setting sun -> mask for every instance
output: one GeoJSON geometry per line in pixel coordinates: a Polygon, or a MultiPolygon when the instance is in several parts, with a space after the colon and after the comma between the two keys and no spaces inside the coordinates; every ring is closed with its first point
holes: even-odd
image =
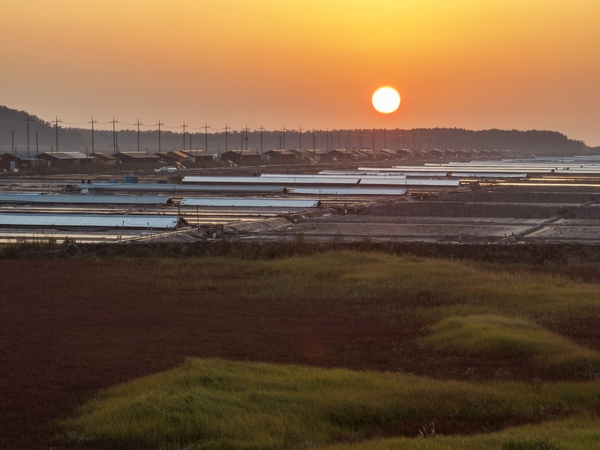
{"type": "Polygon", "coordinates": [[[379,112],[384,114],[388,114],[393,112],[397,110],[400,104],[400,96],[396,90],[390,87],[383,87],[374,92],[372,99],[372,103],[375,109],[379,112]]]}

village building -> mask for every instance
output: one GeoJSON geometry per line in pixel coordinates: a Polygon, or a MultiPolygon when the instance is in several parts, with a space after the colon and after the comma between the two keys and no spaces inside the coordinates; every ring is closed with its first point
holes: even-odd
{"type": "Polygon", "coordinates": [[[380,152],[383,158],[383,159],[392,160],[400,158],[399,152],[395,150],[389,149],[381,149],[380,152]]]}
{"type": "Polygon", "coordinates": [[[44,165],[42,161],[34,157],[27,156],[10,153],[5,153],[0,156],[0,170],[3,171],[25,170],[44,165]]]}
{"type": "Polygon", "coordinates": [[[296,151],[281,149],[273,149],[263,154],[266,155],[272,160],[283,161],[292,161],[300,159],[300,155],[296,151]]]}
{"type": "Polygon", "coordinates": [[[169,164],[173,164],[177,162],[183,164],[190,163],[194,163],[196,160],[195,156],[194,156],[188,152],[183,151],[179,151],[173,150],[173,151],[156,153],[156,155],[160,157],[161,160],[169,164]]]}
{"type": "MultiPolygon", "coordinates": [[[[363,148],[361,149],[354,149],[351,153],[355,154],[357,159],[366,160],[371,160],[375,159],[374,154],[374,152],[370,149],[363,148]]],[[[339,156],[338,159],[342,159],[339,156]]]]}
{"type": "Polygon", "coordinates": [[[345,149],[335,149],[328,153],[330,158],[339,161],[347,161],[359,159],[359,154],[351,150],[345,149]]]}
{"type": "Polygon", "coordinates": [[[297,155],[297,159],[302,160],[308,160],[310,157],[310,155],[303,151],[296,149],[289,149],[289,151],[294,153],[297,155]]]}
{"type": "Polygon", "coordinates": [[[81,152],[44,152],[37,156],[38,159],[46,161],[49,165],[67,165],[65,164],[78,165],[90,164],[93,162],[93,158],[81,152]]]}
{"type": "Polygon", "coordinates": [[[155,154],[150,154],[143,152],[119,152],[115,155],[121,162],[126,163],[136,162],[140,163],[151,162],[158,162],[161,158],[155,154]]]}
{"type": "Polygon", "coordinates": [[[201,152],[195,154],[194,157],[196,162],[210,162],[215,160],[215,155],[211,153],[203,152],[205,151],[199,151],[201,152]]]}
{"type": "Polygon", "coordinates": [[[243,161],[247,162],[252,161],[260,161],[261,155],[253,150],[231,150],[221,154],[221,161],[230,161],[234,163],[238,163],[243,161]]]}
{"type": "Polygon", "coordinates": [[[305,153],[309,156],[308,157],[315,161],[319,162],[331,160],[330,159],[329,153],[323,150],[317,149],[307,149],[305,153]]]}
{"type": "Polygon", "coordinates": [[[92,152],[93,163],[99,164],[110,165],[115,165],[118,163],[118,159],[113,155],[106,154],[99,152],[94,152],[93,154],[92,152]]]}

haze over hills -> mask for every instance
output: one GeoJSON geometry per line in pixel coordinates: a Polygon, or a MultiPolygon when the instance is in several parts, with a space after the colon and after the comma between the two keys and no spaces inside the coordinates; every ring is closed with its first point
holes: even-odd
{"type": "MultiPolygon", "coordinates": [[[[187,127],[184,137],[181,125],[167,124],[162,126],[159,139],[159,130],[141,126],[138,135],[137,126],[116,123],[116,132],[95,129],[92,142],[91,123],[84,127],[69,127],[64,124],[47,122],[29,113],[29,153],[33,155],[47,151],[56,150],[58,137],[58,150],[63,151],[73,151],[92,152],[92,147],[97,151],[108,153],[118,151],[137,151],[139,138],[139,150],[154,153],[160,150],[184,149],[203,150],[207,147],[209,152],[218,153],[233,149],[251,149],[259,152],[277,148],[300,149],[319,148],[323,150],[331,150],[337,148],[380,148],[423,150],[442,149],[465,150],[515,150],[523,154],[557,154],[568,155],[583,154],[600,151],[600,147],[587,147],[583,141],[571,139],[559,132],[536,130],[525,131],[492,129],[477,131],[453,128],[318,130],[262,130],[214,130],[209,127],[187,127]]],[[[27,152],[27,112],[0,106],[0,152],[15,152],[23,154],[27,152]]]]}

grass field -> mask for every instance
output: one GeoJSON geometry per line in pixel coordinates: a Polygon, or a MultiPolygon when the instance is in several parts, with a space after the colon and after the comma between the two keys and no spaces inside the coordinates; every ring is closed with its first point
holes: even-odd
{"type": "Polygon", "coordinates": [[[199,448],[274,448],[318,446],[369,448],[484,448],[513,449],[594,448],[597,406],[600,340],[600,272],[584,266],[586,284],[578,280],[577,267],[538,267],[476,263],[357,252],[331,252],[313,256],[253,261],[233,258],[49,260],[0,261],[5,280],[0,305],[0,417],[3,423],[0,448],[177,448],[190,444],[199,448]],[[156,381],[175,378],[209,370],[232,377],[227,389],[184,383],[185,390],[155,391],[156,381]],[[119,414],[135,414],[149,424],[171,422],[171,429],[153,426],[154,432],[135,432],[119,414]],[[94,408],[111,399],[121,406],[109,413],[112,423],[94,415],[94,408]],[[199,415],[198,404],[214,408],[204,413],[201,431],[184,422],[187,413],[199,415]],[[87,401],[81,421],[66,428],[57,425],[87,401]],[[109,391],[100,390],[175,367],[179,368],[109,391]],[[145,399],[118,396],[141,386],[145,399]],[[254,386],[258,370],[262,384],[239,394],[244,385],[254,386]],[[148,419],[152,404],[155,412],[169,417],[148,419]],[[323,390],[319,383],[336,386],[334,390],[323,390]],[[231,434],[239,428],[243,438],[231,434]],[[230,403],[219,400],[227,393],[230,403]]]}
{"type": "MultiPolygon", "coordinates": [[[[81,442],[122,442],[150,448],[176,448],[205,449],[249,448],[272,449],[335,446],[339,448],[351,448],[350,444],[395,435],[405,435],[414,439],[389,440],[388,445],[397,449],[414,440],[429,438],[435,442],[410,444],[414,448],[439,448],[438,435],[457,435],[463,430],[482,433],[468,438],[472,445],[488,441],[505,445],[512,440],[510,433],[499,434],[492,440],[485,433],[522,422],[547,422],[570,416],[572,427],[588,427],[600,397],[600,382],[539,384],[535,385],[510,382],[478,383],[436,380],[405,374],[388,374],[267,364],[190,359],[177,369],[149,377],[106,391],[79,411],[79,417],[65,424],[71,431],[70,440],[81,442]]],[[[546,441],[550,446],[562,432],[547,433],[546,441]]],[[[526,439],[532,438],[516,427],[512,432],[526,439]]],[[[531,430],[553,430],[546,425],[531,430]]],[[[445,440],[456,443],[465,438],[445,440]]],[[[600,439],[600,430],[594,435],[600,439]]]]}

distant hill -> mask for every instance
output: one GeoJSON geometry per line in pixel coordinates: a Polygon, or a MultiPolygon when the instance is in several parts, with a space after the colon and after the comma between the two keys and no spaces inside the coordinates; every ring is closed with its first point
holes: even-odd
{"type": "MultiPolygon", "coordinates": [[[[597,152],[598,148],[587,147],[582,141],[570,139],[565,135],[554,131],[483,130],[477,131],[454,128],[420,128],[407,130],[359,129],[326,131],[322,130],[304,131],[301,136],[297,131],[263,131],[262,140],[260,131],[231,130],[225,135],[224,131],[205,134],[197,130],[190,136],[186,131],[185,148],[204,149],[207,139],[209,152],[223,152],[227,149],[246,148],[261,150],[266,151],[276,148],[298,149],[317,148],[323,149],[346,148],[381,148],[424,150],[440,149],[467,150],[516,150],[523,154],[547,155],[552,154],[570,155],[597,152]]],[[[14,146],[21,155],[27,151],[27,112],[0,106],[0,152],[11,151],[14,146]]],[[[136,130],[118,130],[115,137],[111,131],[94,131],[94,150],[112,153],[116,147],[122,151],[136,151],[138,147],[138,134],[136,130]]],[[[34,115],[29,114],[29,150],[32,155],[56,148],[56,131],[55,124],[43,121],[34,115]]],[[[58,150],[92,152],[92,136],[90,127],[82,128],[63,127],[59,121],[58,128],[58,150]]],[[[181,132],[162,130],[160,137],[161,150],[181,149],[184,145],[184,138],[181,132]]],[[[140,151],[158,152],[159,148],[158,130],[140,131],[139,138],[140,151]]]]}

